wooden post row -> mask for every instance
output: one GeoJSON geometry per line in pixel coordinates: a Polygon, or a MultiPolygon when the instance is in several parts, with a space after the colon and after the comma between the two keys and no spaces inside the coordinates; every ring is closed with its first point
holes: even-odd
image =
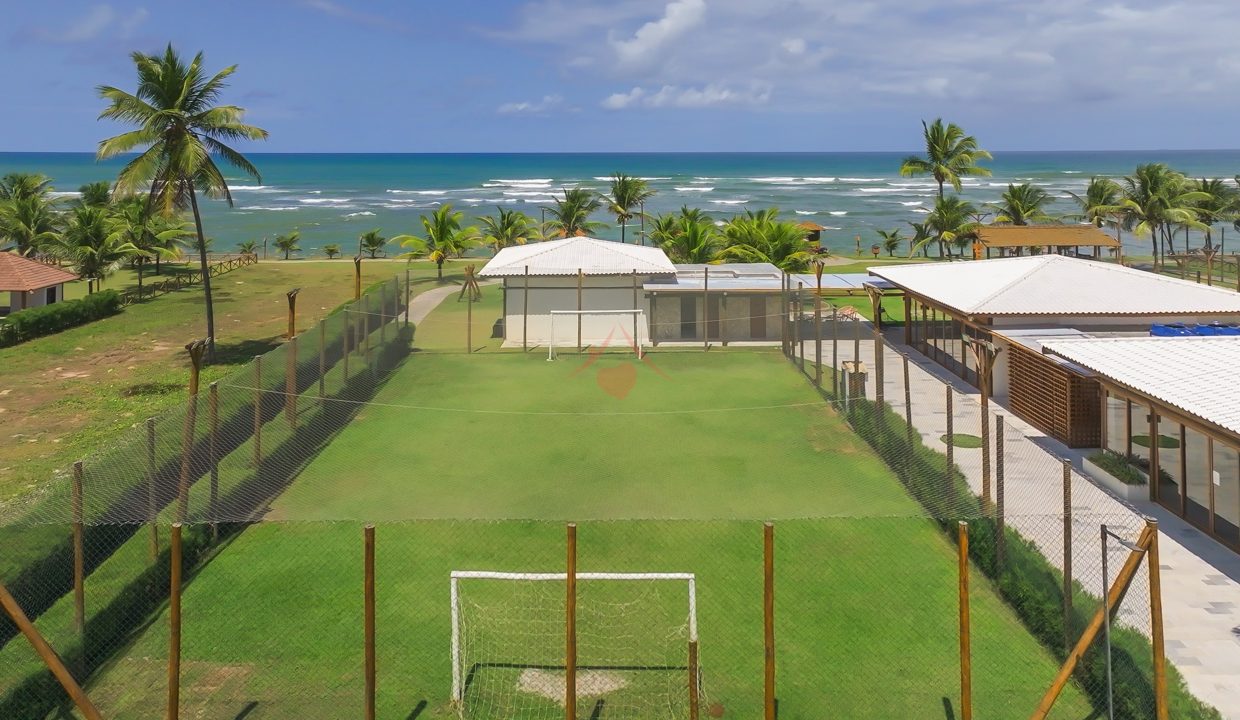
{"type": "Polygon", "coordinates": [[[285,377],[285,411],[286,421],[293,430],[297,427],[297,395],[299,389],[297,367],[298,339],[295,335],[287,342],[285,377]]]}
{"type": "Polygon", "coordinates": [[[766,522],[763,528],[764,568],[763,602],[764,618],[764,720],[776,720],[776,685],[775,662],[776,658],[774,616],[775,597],[774,592],[774,523],[766,522]]]}
{"type": "Polygon", "coordinates": [[[181,641],[181,617],[182,567],[182,526],[180,522],[175,522],[171,529],[170,556],[169,638],[168,677],[168,697],[167,716],[168,720],[177,720],[179,716],[179,696],[181,641]]]}
{"type": "Polygon", "coordinates": [[[372,524],[364,527],[364,645],[365,703],[364,714],[365,720],[376,720],[376,613],[375,552],[375,529],[372,524]]]}
{"type": "Polygon", "coordinates": [[[152,562],[157,560],[159,551],[158,532],[158,526],[156,522],[157,507],[156,488],[156,475],[155,422],[154,418],[147,418],[145,423],[146,431],[147,508],[147,520],[150,527],[149,555],[152,562]]]}
{"type": "Polygon", "coordinates": [[[522,320],[522,346],[523,352],[528,352],[528,313],[529,305],[528,301],[529,293],[529,268],[527,264],[524,269],[522,299],[523,299],[522,320]]]}
{"type": "Polygon", "coordinates": [[[210,473],[210,482],[208,512],[213,542],[218,541],[218,496],[219,492],[218,443],[219,418],[218,403],[218,392],[217,381],[209,384],[208,410],[209,430],[208,446],[210,473]]]}
{"type": "Polygon", "coordinates": [[[951,493],[954,482],[954,413],[953,402],[954,398],[952,389],[950,385],[945,385],[946,436],[946,455],[947,459],[946,466],[945,491],[951,493]]]}

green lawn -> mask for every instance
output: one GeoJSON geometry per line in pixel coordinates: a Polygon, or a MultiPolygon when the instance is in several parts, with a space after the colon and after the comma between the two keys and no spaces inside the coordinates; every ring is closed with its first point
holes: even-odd
{"type": "MultiPolygon", "coordinates": [[[[448,574],[452,570],[559,571],[564,563],[563,519],[579,521],[581,571],[696,573],[704,694],[734,718],[760,717],[762,680],[762,519],[776,520],[778,669],[780,718],[959,718],[955,550],[873,453],[817,397],[777,352],[653,352],[644,363],[619,355],[565,355],[551,364],[539,353],[463,351],[463,306],[448,300],[416,333],[417,351],[273,506],[270,522],[244,529],[187,587],[185,598],[183,718],[335,718],[359,715],[362,695],[361,568],[362,522],[377,522],[379,718],[455,718],[450,698],[448,574]]],[[[1057,666],[976,573],[972,601],[975,717],[1027,717],[1057,666]]],[[[631,589],[582,589],[582,663],[603,662],[622,650],[629,663],[682,664],[684,602],[675,594],[635,599],[631,589]]],[[[558,664],[561,597],[554,590],[537,603],[517,587],[476,591],[497,609],[474,624],[468,659],[521,665],[558,664]]],[[[146,718],[160,715],[168,620],[162,613],[89,688],[109,718],[146,718]]],[[[684,670],[610,671],[631,684],[605,695],[598,717],[667,717],[683,703],[684,670]],[[653,709],[640,689],[655,686],[668,701],[653,709]]],[[[556,703],[516,689],[517,668],[480,669],[466,696],[471,708],[511,718],[556,717],[556,703]]],[[[1085,718],[1091,713],[1080,694],[1070,687],[1056,706],[1055,718],[1085,718]]],[[[498,306],[498,292],[488,291],[473,319],[488,329],[498,306]]],[[[596,699],[581,699],[580,717],[591,717],[596,699]]]]}

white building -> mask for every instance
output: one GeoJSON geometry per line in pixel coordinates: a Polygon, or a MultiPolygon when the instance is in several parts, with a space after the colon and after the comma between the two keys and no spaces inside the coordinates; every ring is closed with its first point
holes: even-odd
{"type": "Polygon", "coordinates": [[[0,252],[0,293],[8,293],[8,305],[0,305],[0,316],[26,309],[40,307],[62,301],[64,297],[64,284],[78,280],[78,276],[53,265],[46,264],[9,252],[0,252]]]}

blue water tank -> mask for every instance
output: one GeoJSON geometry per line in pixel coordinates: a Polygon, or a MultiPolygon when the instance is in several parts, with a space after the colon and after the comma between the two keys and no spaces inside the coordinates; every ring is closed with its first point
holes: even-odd
{"type": "Polygon", "coordinates": [[[1192,334],[1184,324],[1180,323],[1173,323],[1169,324],[1152,324],[1149,335],[1157,337],[1176,337],[1187,336],[1192,334]]]}

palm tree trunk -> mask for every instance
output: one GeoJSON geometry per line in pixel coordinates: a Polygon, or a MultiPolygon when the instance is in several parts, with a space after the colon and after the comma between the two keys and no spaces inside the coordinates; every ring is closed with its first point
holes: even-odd
{"type": "Polygon", "coordinates": [[[440,259],[436,261],[437,265],[437,280],[442,282],[443,277],[442,270],[444,259],[440,259]]]}
{"type": "Polygon", "coordinates": [[[215,360],[215,334],[212,292],[204,233],[199,209],[196,198],[196,192],[191,184],[189,195],[197,234],[200,266],[203,277],[203,284],[206,313],[207,333],[207,361],[212,364],[215,360]]]}
{"type": "Polygon", "coordinates": [[[620,220],[621,227],[621,242],[623,245],[626,241],[626,220],[622,219],[620,220]]]}

